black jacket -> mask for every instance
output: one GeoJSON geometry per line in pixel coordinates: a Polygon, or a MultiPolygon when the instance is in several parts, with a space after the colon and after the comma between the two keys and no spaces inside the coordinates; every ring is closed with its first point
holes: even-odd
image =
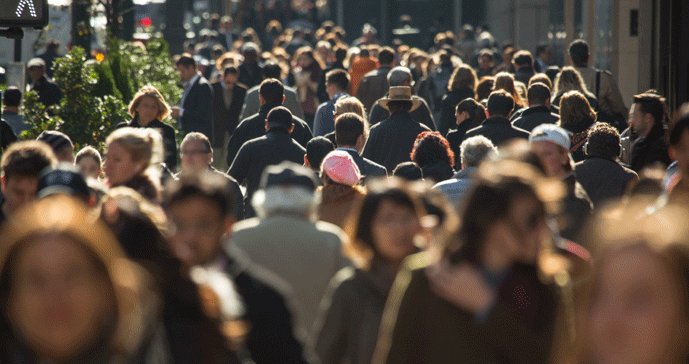
{"type": "Polygon", "coordinates": [[[600,157],[591,156],[575,164],[575,172],[577,181],[583,186],[595,207],[601,206],[601,203],[609,200],[613,200],[622,197],[629,182],[634,179],[638,179],[637,174],[633,171],[624,167],[615,161],[600,157]]]}
{"type": "MultiPolygon", "coordinates": [[[[227,148],[227,158],[226,156],[227,165],[232,165],[233,161],[243,144],[252,139],[257,138],[266,134],[265,127],[265,122],[269,111],[276,107],[282,105],[276,104],[263,104],[260,108],[258,113],[241,121],[230,139],[227,148]]],[[[304,148],[308,142],[312,137],[312,133],[305,121],[293,115],[293,120],[294,130],[290,136],[304,148]]]]}
{"type": "Polygon", "coordinates": [[[353,159],[360,171],[363,177],[379,177],[383,176],[387,177],[387,169],[381,165],[360,156],[356,150],[349,148],[338,148],[339,150],[343,150],[347,152],[351,155],[353,159]]]}
{"type": "Polygon", "coordinates": [[[6,148],[13,142],[17,141],[17,137],[13,132],[10,125],[3,119],[0,119],[0,157],[6,148]]]}
{"type": "MultiPolygon", "coordinates": [[[[175,129],[170,125],[162,122],[156,119],[149,123],[146,127],[156,130],[161,134],[163,143],[164,153],[164,162],[169,170],[174,171],[177,165],[177,145],[175,137],[175,129]]],[[[116,125],[115,130],[124,127],[128,127],[141,128],[139,121],[137,116],[134,119],[128,122],[122,122],[116,125]]]]}
{"type": "Polygon", "coordinates": [[[465,135],[464,139],[478,135],[482,135],[489,139],[495,146],[499,146],[504,143],[512,139],[519,138],[528,139],[530,133],[514,126],[510,124],[509,120],[503,117],[495,116],[497,117],[491,117],[487,119],[479,126],[468,131],[465,135]]]}
{"type": "Polygon", "coordinates": [[[251,199],[254,193],[258,188],[262,173],[266,166],[279,164],[283,161],[288,160],[299,164],[303,163],[306,150],[299,144],[284,130],[280,128],[272,128],[263,136],[251,140],[247,142],[241,147],[229,169],[228,174],[240,183],[246,182],[245,211],[245,217],[249,218],[255,216],[251,203],[251,199]]]}
{"type": "Polygon", "coordinates": [[[456,113],[456,106],[462,101],[467,98],[474,98],[474,90],[467,88],[463,89],[449,91],[442,99],[440,106],[440,119],[438,123],[438,131],[444,136],[448,135],[448,131],[457,128],[455,115],[456,113]]]}
{"type": "Polygon", "coordinates": [[[212,142],[213,138],[212,126],[213,108],[213,91],[211,86],[205,78],[201,75],[191,87],[181,107],[184,111],[181,120],[182,131],[186,134],[193,132],[199,132],[205,134],[212,142]]]}
{"type": "Polygon", "coordinates": [[[519,81],[523,83],[528,87],[529,80],[532,78],[535,73],[533,68],[531,67],[522,67],[517,71],[515,72],[514,77],[515,81],[519,81]]]}
{"type": "Polygon", "coordinates": [[[656,124],[646,137],[641,137],[636,140],[632,146],[631,169],[638,173],[645,167],[653,164],[660,161],[666,168],[671,162],[668,153],[668,149],[664,137],[664,130],[661,124],[656,124]]]}
{"type": "Polygon", "coordinates": [[[231,136],[239,122],[239,118],[246,94],[247,88],[243,85],[236,83],[232,89],[232,100],[229,109],[225,106],[224,91],[224,86],[220,82],[212,83],[213,91],[213,135],[212,144],[213,148],[223,148],[225,140],[224,137],[228,131],[231,136]]]}
{"type": "Polygon", "coordinates": [[[405,112],[396,112],[387,119],[374,126],[371,130],[370,134],[362,153],[362,157],[367,158],[374,162],[383,165],[388,171],[392,171],[400,163],[412,160],[410,156],[416,137],[422,132],[431,130],[429,128],[415,121],[409,113],[405,112]]]}
{"type": "Polygon", "coordinates": [[[588,195],[582,185],[576,179],[574,172],[563,180],[567,194],[562,201],[562,208],[559,219],[561,231],[561,236],[575,242],[579,242],[581,232],[591,214],[592,209],[594,207],[588,195]]]}
{"type": "Polygon", "coordinates": [[[44,77],[37,81],[35,86],[30,90],[38,92],[39,101],[46,106],[51,106],[59,103],[63,96],[62,91],[56,83],[44,76],[44,77]]]}
{"type": "Polygon", "coordinates": [[[288,363],[296,363],[303,364],[315,361],[312,354],[305,352],[303,343],[299,340],[295,330],[296,320],[292,310],[294,306],[289,295],[289,285],[276,275],[252,263],[233,244],[226,245],[224,257],[227,258],[224,270],[231,278],[244,304],[246,310],[244,318],[248,323],[249,329],[245,345],[251,358],[257,364],[288,363]]]}
{"type": "MultiPolygon", "coordinates": [[[[412,98],[416,100],[422,100],[425,102],[420,107],[410,112],[412,119],[424,125],[433,131],[436,129],[431,110],[427,102],[420,97],[413,95],[412,98]]],[[[377,101],[376,101],[372,107],[369,116],[369,123],[371,127],[384,120],[388,119],[390,115],[389,111],[380,106],[377,101]]]]}
{"type": "Polygon", "coordinates": [[[536,126],[547,123],[552,124],[556,124],[560,119],[559,115],[552,112],[551,109],[545,106],[534,106],[526,109],[521,112],[521,116],[515,119],[512,123],[513,126],[520,128],[526,131],[531,132],[536,126]]]}
{"type": "Polygon", "coordinates": [[[421,166],[422,172],[424,179],[433,179],[434,183],[438,183],[452,178],[455,173],[452,166],[450,166],[447,162],[443,161],[438,161],[435,163],[421,166]]]}

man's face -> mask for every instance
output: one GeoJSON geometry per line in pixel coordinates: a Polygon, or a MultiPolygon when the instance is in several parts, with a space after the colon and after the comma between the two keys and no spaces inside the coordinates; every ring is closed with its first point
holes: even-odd
{"type": "Polygon", "coordinates": [[[208,263],[217,257],[221,250],[221,238],[231,228],[233,221],[231,217],[223,217],[217,205],[204,197],[198,196],[193,196],[173,203],[166,213],[171,224],[172,235],[169,240],[171,249],[187,268],[208,263]]]}
{"type": "Polygon", "coordinates": [[[212,160],[212,155],[203,144],[203,143],[197,140],[188,140],[182,143],[181,148],[181,161],[184,172],[198,173],[207,169],[212,160]]]}
{"type": "Polygon", "coordinates": [[[195,68],[192,66],[188,66],[180,65],[176,67],[178,71],[182,80],[185,81],[189,81],[193,77],[195,73],[195,68]]]}
{"type": "Polygon", "coordinates": [[[2,184],[5,201],[3,208],[6,213],[11,213],[25,204],[35,200],[37,191],[38,177],[31,177],[13,176],[9,178],[2,177],[2,184]]]}
{"type": "Polygon", "coordinates": [[[31,77],[34,82],[38,81],[39,79],[43,77],[45,70],[43,67],[39,66],[29,67],[29,73],[31,77]]]}
{"type": "Polygon", "coordinates": [[[539,56],[544,62],[549,63],[552,59],[552,50],[550,47],[546,47],[545,49],[539,56]]]}
{"type": "Polygon", "coordinates": [[[643,114],[640,109],[640,105],[636,103],[633,103],[630,109],[628,122],[629,126],[634,132],[636,134],[640,136],[645,136],[649,133],[652,126],[653,117],[649,114],[643,114]]]}
{"type": "Polygon", "coordinates": [[[238,78],[239,77],[235,74],[230,73],[223,76],[223,81],[226,87],[229,89],[233,88],[236,83],[237,83],[238,78]]]}

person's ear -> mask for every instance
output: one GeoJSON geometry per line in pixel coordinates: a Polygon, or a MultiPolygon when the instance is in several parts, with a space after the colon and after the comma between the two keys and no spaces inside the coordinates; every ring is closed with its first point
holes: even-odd
{"type": "Polygon", "coordinates": [[[294,129],[294,124],[293,123],[289,130],[290,135],[293,131],[294,129]]]}
{"type": "Polygon", "coordinates": [[[356,144],[357,145],[363,145],[364,143],[364,136],[365,135],[361,134],[357,137],[356,144]]]}
{"type": "Polygon", "coordinates": [[[678,160],[677,159],[678,153],[675,147],[671,146],[668,149],[668,153],[670,158],[674,161],[678,160]]]}
{"type": "Polygon", "coordinates": [[[304,155],[304,165],[305,167],[309,167],[309,162],[307,156],[308,155],[304,155]]]}
{"type": "Polygon", "coordinates": [[[2,192],[5,192],[6,188],[6,178],[4,174],[0,177],[0,181],[1,187],[2,192]]]}

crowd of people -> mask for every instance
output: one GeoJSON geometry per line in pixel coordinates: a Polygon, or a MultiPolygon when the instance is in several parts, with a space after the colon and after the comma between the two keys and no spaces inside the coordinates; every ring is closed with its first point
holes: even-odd
{"type": "MultiPolygon", "coordinates": [[[[211,29],[174,59],[183,92],[179,105],[171,105],[152,85],[141,88],[128,106],[131,119],[118,123],[103,148],[73,144],[68,134],[47,129],[35,140],[22,140],[23,131],[33,126],[21,116],[22,91],[11,87],[3,93],[0,224],[0,363],[539,363],[687,363],[689,355],[689,104],[670,116],[663,97],[652,89],[634,96],[629,111],[610,72],[589,67],[589,45],[578,39],[568,46],[570,66],[554,66],[549,46],[540,45],[534,53],[506,43],[499,52],[485,26],[478,33],[465,26],[459,36],[440,31],[428,52],[398,43],[381,47],[370,24],[353,45],[344,44],[343,30],[328,21],[313,33],[271,22],[263,42],[254,30],[211,29]]],[[[36,57],[27,64],[33,86],[43,104],[59,104],[62,94],[45,60],[36,57]]]]}

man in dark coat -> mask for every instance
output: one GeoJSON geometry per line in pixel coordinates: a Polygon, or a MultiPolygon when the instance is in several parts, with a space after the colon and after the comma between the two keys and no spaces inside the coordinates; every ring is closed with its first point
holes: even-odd
{"type": "MultiPolygon", "coordinates": [[[[238,152],[244,143],[252,139],[262,136],[266,134],[265,122],[268,114],[272,109],[282,105],[284,98],[284,87],[280,81],[276,79],[267,79],[262,82],[259,91],[261,106],[258,113],[246,119],[242,120],[235,130],[228,143],[226,160],[228,165],[231,165],[238,152]]],[[[293,115],[292,123],[295,129],[290,135],[304,148],[307,142],[312,138],[312,133],[305,121],[293,115]]]]}
{"type": "MultiPolygon", "coordinates": [[[[421,106],[410,112],[412,119],[413,119],[426,126],[431,130],[436,130],[436,128],[431,110],[427,102],[419,96],[413,95],[412,98],[423,102],[421,106]]],[[[412,82],[413,80],[411,72],[407,67],[398,66],[394,68],[388,73],[387,77],[390,87],[401,86],[405,86],[412,87],[412,82]]],[[[371,127],[382,121],[390,117],[390,112],[381,106],[376,102],[370,110],[369,117],[369,123],[371,127]]]]}
{"type": "Polygon", "coordinates": [[[587,156],[585,160],[576,163],[575,168],[576,178],[584,188],[595,206],[601,206],[603,202],[616,199],[622,197],[629,182],[633,180],[638,180],[637,174],[633,171],[620,165],[617,161],[620,151],[620,138],[616,129],[608,124],[599,122],[589,133],[588,138],[584,151],[587,156]]]}
{"type": "Polygon", "coordinates": [[[361,101],[364,106],[365,110],[370,110],[379,98],[385,96],[388,91],[389,86],[387,78],[388,73],[392,69],[394,62],[394,50],[388,47],[384,47],[379,53],[379,68],[364,75],[357,88],[356,93],[356,97],[361,101]]]}
{"type": "Polygon", "coordinates": [[[511,95],[502,89],[491,93],[488,99],[487,110],[490,117],[484,121],[481,125],[468,131],[463,140],[478,135],[482,135],[489,139],[495,146],[499,147],[509,140],[517,138],[528,139],[530,133],[514,126],[509,122],[509,118],[514,106],[514,101],[511,95]]]}
{"type": "Polygon", "coordinates": [[[515,53],[512,61],[514,65],[516,71],[514,75],[515,80],[523,83],[528,86],[530,78],[535,74],[533,67],[533,58],[530,52],[525,50],[522,50],[515,53]]]}
{"type": "Polygon", "coordinates": [[[176,227],[169,239],[172,249],[181,260],[185,269],[194,267],[201,273],[194,277],[217,300],[206,308],[226,325],[246,333],[244,337],[238,338],[232,335],[227,338],[242,362],[252,362],[257,364],[282,363],[304,364],[316,361],[298,338],[296,318],[292,310],[292,303],[287,282],[253,263],[238,249],[223,240],[230,235],[234,222],[231,205],[231,189],[226,179],[210,172],[197,175],[186,175],[166,187],[164,205],[171,224],[176,227]],[[199,231],[198,226],[207,227],[199,231]]]}
{"type": "Polygon", "coordinates": [[[630,111],[629,120],[629,125],[632,132],[639,137],[632,143],[631,164],[631,169],[638,173],[645,167],[659,162],[666,167],[671,163],[668,152],[668,148],[664,138],[665,134],[663,124],[663,120],[666,115],[666,111],[665,100],[656,94],[644,93],[634,96],[634,102],[630,111]]]}
{"type": "Polygon", "coordinates": [[[288,160],[299,164],[303,163],[306,150],[289,135],[295,130],[292,113],[281,105],[270,110],[264,124],[267,131],[265,135],[248,141],[241,147],[230,167],[228,174],[234,178],[240,183],[246,183],[245,214],[247,218],[256,216],[251,204],[252,196],[258,188],[262,172],[266,166],[278,164],[283,161],[288,160]]]}
{"type": "Polygon", "coordinates": [[[388,110],[391,114],[389,118],[374,126],[371,130],[363,151],[362,156],[382,165],[390,172],[400,163],[412,160],[410,156],[417,136],[424,131],[430,131],[429,128],[412,119],[410,112],[422,105],[423,101],[412,99],[411,88],[406,86],[390,87],[388,96],[378,101],[380,105],[388,110]]]}
{"type": "Polygon", "coordinates": [[[40,102],[46,106],[50,106],[58,104],[62,98],[63,94],[58,85],[55,83],[45,75],[46,71],[46,64],[44,60],[40,58],[33,58],[28,62],[27,67],[33,83],[31,87],[31,91],[36,91],[40,102]]]}
{"type": "Polygon", "coordinates": [[[248,42],[242,46],[242,53],[244,57],[244,62],[239,67],[239,82],[250,88],[261,83],[263,76],[262,67],[258,64],[260,51],[258,45],[252,42],[248,42]]]}
{"type": "Polygon", "coordinates": [[[239,122],[239,116],[243,105],[247,90],[245,86],[238,83],[238,72],[237,68],[233,66],[228,66],[223,72],[222,80],[212,84],[214,97],[213,104],[213,138],[212,145],[215,151],[214,159],[217,165],[225,161],[225,149],[230,136],[233,134],[239,122]]]}
{"type": "Polygon", "coordinates": [[[200,132],[207,136],[210,140],[213,140],[212,122],[213,112],[213,93],[211,85],[196,69],[196,63],[193,57],[189,54],[185,54],[177,61],[176,65],[184,84],[184,90],[179,107],[172,107],[171,117],[179,119],[183,133],[200,132]]]}
{"type": "Polygon", "coordinates": [[[327,100],[331,98],[327,92],[326,87],[326,77],[327,73],[333,70],[339,69],[346,70],[343,63],[347,57],[347,49],[339,46],[334,48],[335,60],[332,65],[328,66],[321,74],[316,94],[319,100],[327,100]]]}
{"type": "Polygon", "coordinates": [[[528,90],[527,95],[529,107],[522,111],[520,116],[512,122],[513,126],[517,127],[529,132],[539,125],[544,123],[555,124],[560,120],[559,115],[552,113],[550,109],[550,102],[551,92],[547,85],[537,82],[531,85],[528,90]]]}
{"type": "Polygon", "coordinates": [[[346,113],[338,116],[335,122],[335,137],[338,145],[337,150],[343,150],[349,153],[356,164],[365,180],[366,177],[376,177],[387,176],[387,169],[381,165],[363,157],[359,153],[363,148],[366,140],[367,132],[363,118],[354,113],[346,113]]]}
{"type": "MultiPolygon", "coordinates": [[[[259,112],[260,106],[260,97],[259,93],[260,85],[257,85],[248,89],[242,109],[239,120],[243,120],[259,112]]],[[[284,100],[283,105],[291,111],[294,116],[303,119],[304,115],[303,111],[297,97],[295,89],[283,85],[284,89],[284,100]]],[[[263,80],[272,78],[280,80],[282,70],[278,64],[273,62],[269,62],[263,66],[263,80]]]]}

